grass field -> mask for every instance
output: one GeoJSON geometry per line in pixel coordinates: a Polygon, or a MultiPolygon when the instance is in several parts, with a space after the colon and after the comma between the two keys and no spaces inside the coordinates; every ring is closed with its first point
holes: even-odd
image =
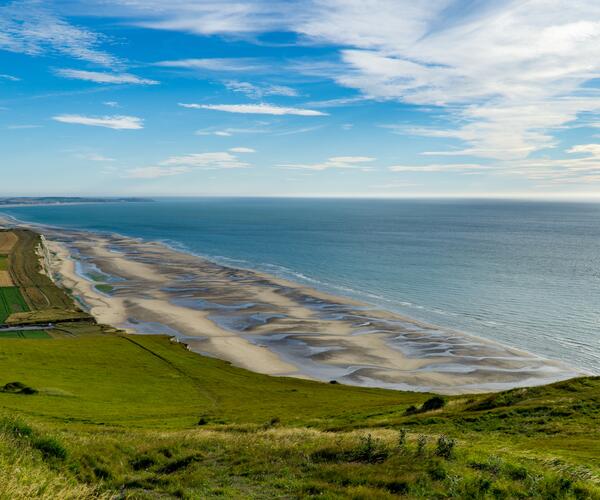
{"type": "Polygon", "coordinates": [[[4,323],[11,314],[28,311],[28,307],[20,292],[19,288],[15,287],[0,287],[0,323],[4,323]]]}
{"type": "Polygon", "coordinates": [[[6,255],[0,255],[0,271],[7,271],[8,269],[8,256],[6,255]]]}
{"type": "Polygon", "coordinates": [[[37,339],[50,338],[50,335],[46,331],[42,330],[34,330],[12,331],[7,332],[0,330],[0,339],[8,339],[12,338],[15,339],[37,339]]]}
{"type": "MultiPolygon", "coordinates": [[[[0,339],[0,498],[324,498],[380,499],[395,498],[530,498],[600,499],[600,378],[583,378],[535,388],[511,390],[500,393],[439,398],[429,394],[361,388],[262,375],[234,367],[223,361],[197,355],[163,336],[128,335],[88,320],[58,323],[47,341],[36,338],[0,339]]],[[[31,245],[21,247],[21,269],[35,269],[31,245]]],[[[43,288],[45,297],[64,297],[36,278],[26,282],[43,288]]]]}
{"type": "Polygon", "coordinates": [[[3,364],[1,384],[18,381],[38,391],[34,396],[0,393],[0,414],[10,419],[18,416],[39,433],[64,447],[67,459],[45,459],[54,472],[83,486],[99,486],[106,491],[126,491],[134,498],[152,498],[155,493],[192,498],[223,495],[236,498],[302,497],[321,494],[326,498],[390,498],[397,493],[432,498],[454,490],[456,498],[599,498],[597,484],[600,465],[600,378],[581,379],[538,388],[488,395],[448,398],[444,408],[407,416],[407,407],[420,405],[432,395],[350,387],[266,376],[239,369],[219,360],[198,356],[162,336],[83,335],[68,339],[0,341],[0,358],[3,364]],[[447,458],[437,442],[441,434],[457,441],[447,458]]]}

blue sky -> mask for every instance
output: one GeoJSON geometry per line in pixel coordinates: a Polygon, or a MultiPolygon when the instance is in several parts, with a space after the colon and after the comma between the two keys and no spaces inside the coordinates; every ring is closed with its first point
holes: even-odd
{"type": "Polygon", "coordinates": [[[2,148],[0,195],[225,195],[256,196],[495,196],[588,198],[600,196],[600,3],[592,1],[372,0],[238,0],[234,2],[195,0],[23,0],[0,2],[0,144],[2,148]]]}

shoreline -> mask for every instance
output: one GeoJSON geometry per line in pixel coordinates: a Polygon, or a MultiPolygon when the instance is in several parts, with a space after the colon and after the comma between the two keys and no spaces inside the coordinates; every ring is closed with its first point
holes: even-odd
{"type": "Polygon", "coordinates": [[[52,273],[83,302],[98,321],[135,333],[165,333],[186,344],[190,350],[227,360],[238,366],[270,375],[309,378],[325,381],[334,380],[348,384],[451,394],[501,390],[514,387],[537,385],[584,374],[557,361],[547,360],[530,353],[485,339],[435,327],[347,298],[338,296],[258,271],[227,266],[161,243],[115,235],[29,224],[11,218],[11,223],[35,229],[46,237],[52,273]],[[99,284],[108,284],[112,291],[106,293],[95,288],[99,284]],[[91,278],[99,269],[103,283],[91,278]]]}

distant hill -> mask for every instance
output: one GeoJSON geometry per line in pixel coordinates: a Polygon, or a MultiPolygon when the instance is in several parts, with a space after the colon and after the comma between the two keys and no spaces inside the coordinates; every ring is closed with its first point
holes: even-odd
{"type": "Polygon", "coordinates": [[[13,205],[38,205],[57,204],[90,203],[95,203],[134,202],[150,202],[155,201],[149,198],[125,197],[121,198],[103,197],[0,197],[0,206],[13,205]]]}

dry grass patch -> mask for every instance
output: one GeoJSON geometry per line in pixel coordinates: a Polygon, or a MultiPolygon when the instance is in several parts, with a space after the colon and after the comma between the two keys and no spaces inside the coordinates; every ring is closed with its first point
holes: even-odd
{"type": "Polygon", "coordinates": [[[0,253],[7,254],[11,252],[18,240],[17,236],[13,232],[7,231],[0,231],[0,253]]]}
{"type": "Polygon", "coordinates": [[[0,287],[10,287],[14,286],[14,284],[11,277],[9,272],[7,271],[0,271],[0,287]]]}

